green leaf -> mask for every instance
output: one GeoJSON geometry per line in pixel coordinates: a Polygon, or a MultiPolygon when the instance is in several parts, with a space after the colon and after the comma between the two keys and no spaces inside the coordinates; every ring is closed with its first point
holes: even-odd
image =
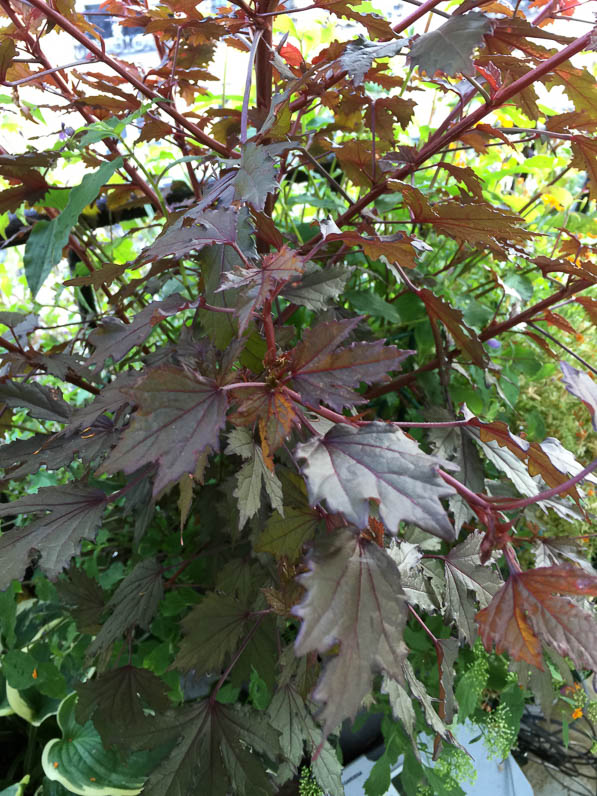
{"type": "Polygon", "coordinates": [[[35,684],[36,671],[36,659],[30,654],[21,650],[10,650],[3,654],[2,661],[2,669],[7,681],[9,685],[18,690],[26,689],[35,684]]]}
{"type": "Polygon", "coordinates": [[[24,257],[24,268],[28,285],[34,298],[54,266],[62,259],[62,251],[67,244],[70,233],[83,210],[96,199],[102,187],[123,163],[122,158],[117,158],[112,161],[103,163],[97,171],[84,177],[81,184],[71,189],[65,209],[55,218],[50,221],[41,220],[36,223],[27,240],[24,257]]]}
{"type": "Polygon", "coordinates": [[[0,592],[0,632],[1,630],[0,644],[4,647],[10,648],[14,646],[16,642],[16,636],[15,629],[16,625],[17,605],[16,595],[22,592],[21,584],[17,581],[13,580],[7,589],[0,592]]]}
{"type": "Polygon", "coordinates": [[[276,512],[271,516],[254,544],[255,551],[271,553],[277,557],[285,557],[295,561],[300,555],[303,545],[313,537],[321,519],[319,515],[307,505],[302,508],[284,507],[284,515],[276,512]]]}
{"type": "Polygon", "coordinates": [[[163,596],[162,568],[156,559],[148,558],[141,560],[127,577],[121,582],[105,609],[113,611],[90,646],[87,653],[90,657],[107,648],[111,643],[124,634],[126,630],[137,625],[147,630],[163,596]]]}
{"type": "Polygon", "coordinates": [[[382,670],[398,680],[403,681],[403,665],[408,651],[402,638],[407,616],[406,599],[402,591],[397,566],[384,550],[349,531],[340,530],[315,547],[309,559],[309,572],[299,578],[307,593],[302,603],[294,611],[303,621],[295,645],[296,655],[304,655],[310,652],[327,653],[336,642],[340,644],[340,652],[329,661],[314,693],[314,698],[324,704],[321,716],[326,737],[345,718],[353,718],[371,687],[373,673],[382,670]]]}
{"type": "Polygon", "coordinates": [[[261,447],[253,442],[252,434],[245,428],[236,428],[229,436],[229,444],[225,452],[229,454],[237,453],[247,460],[237,474],[237,486],[233,494],[238,499],[239,513],[239,529],[243,528],[247,521],[256,514],[261,505],[261,495],[263,486],[273,507],[283,514],[282,491],[282,484],[275,474],[265,464],[261,447]]]}
{"type": "Polygon", "coordinates": [[[117,752],[105,750],[99,735],[89,721],[83,727],[75,720],[75,709],[76,695],[72,694],[63,700],[58,711],[57,719],[63,738],[50,740],[43,749],[42,764],[46,777],[83,796],[126,796],[140,793],[145,779],[156,761],[156,752],[138,752],[128,755],[124,764],[117,752]]]}
{"type": "Polygon", "coordinates": [[[375,318],[381,318],[391,323],[401,324],[403,320],[397,308],[372,291],[347,291],[344,296],[352,305],[357,312],[371,316],[375,318]]]}
{"type": "Polygon", "coordinates": [[[14,784],[0,791],[0,796],[25,796],[25,788],[29,783],[30,779],[30,775],[26,774],[19,783],[14,784]]]}
{"type": "Polygon", "coordinates": [[[271,695],[265,682],[260,676],[256,669],[252,667],[249,685],[249,698],[252,704],[256,709],[261,711],[266,710],[271,700],[271,695]]]}
{"type": "Polygon", "coordinates": [[[454,469],[451,464],[423,453],[415,441],[390,424],[373,423],[357,428],[342,424],[335,425],[324,437],[313,439],[297,447],[296,454],[302,463],[311,505],[324,501],[331,512],[342,512],[348,521],[363,530],[368,525],[372,499],[377,502],[380,517],[389,531],[395,534],[401,521],[410,522],[446,540],[454,540],[454,530],[440,500],[454,493],[437,473],[437,465],[454,469]]]}

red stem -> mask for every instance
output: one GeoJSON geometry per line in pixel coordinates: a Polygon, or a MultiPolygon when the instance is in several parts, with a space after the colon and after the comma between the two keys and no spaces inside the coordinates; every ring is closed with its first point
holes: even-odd
{"type": "Polygon", "coordinates": [[[428,12],[434,9],[443,0],[426,0],[422,5],[417,8],[402,20],[392,27],[395,33],[400,33],[405,30],[411,25],[428,12]]]}

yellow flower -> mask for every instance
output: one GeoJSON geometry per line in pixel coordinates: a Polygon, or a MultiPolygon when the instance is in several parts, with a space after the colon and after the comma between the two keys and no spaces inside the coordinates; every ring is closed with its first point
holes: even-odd
{"type": "Polygon", "coordinates": [[[581,708],[579,707],[573,711],[572,716],[573,719],[577,719],[582,717],[583,716],[583,712],[581,708]]]}

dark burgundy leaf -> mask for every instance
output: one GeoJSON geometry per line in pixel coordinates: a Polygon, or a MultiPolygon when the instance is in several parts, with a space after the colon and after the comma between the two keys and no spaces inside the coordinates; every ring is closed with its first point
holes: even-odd
{"type": "Polygon", "coordinates": [[[345,425],[335,425],[323,438],[316,438],[298,446],[297,455],[302,464],[311,504],[324,502],[332,512],[342,512],[348,521],[362,529],[367,527],[373,502],[377,503],[377,510],[387,529],[396,534],[401,521],[410,522],[429,532],[447,540],[454,540],[454,529],[439,499],[455,494],[436,471],[440,466],[453,471],[454,465],[425,454],[414,440],[390,424],[374,422],[358,428],[345,425]]]}
{"type": "Polygon", "coordinates": [[[6,588],[12,579],[21,578],[35,551],[41,553],[40,566],[50,579],[57,577],[61,570],[78,551],[81,538],[93,539],[108,501],[103,491],[77,484],[41,488],[37,493],[0,506],[0,517],[10,515],[49,512],[44,516],[23,527],[14,528],[0,537],[0,589],[6,588]]]}
{"type": "Polygon", "coordinates": [[[142,465],[154,462],[158,465],[158,473],[155,479],[153,491],[155,496],[186,473],[194,473],[200,453],[209,447],[214,450],[219,449],[219,431],[224,425],[227,406],[227,396],[213,380],[193,375],[179,368],[167,365],[154,368],[132,389],[126,391],[130,398],[138,407],[121,440],[102,466],[101,472],[112,473],[122,470],[129,475],[142,465]]]}

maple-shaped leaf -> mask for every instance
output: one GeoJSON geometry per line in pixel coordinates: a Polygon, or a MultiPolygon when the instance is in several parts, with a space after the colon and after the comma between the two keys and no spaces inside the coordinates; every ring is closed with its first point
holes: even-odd
{"type": "Polygon", "coordinates": [[[373,673],[382,671],[403,682],[402,666],[408,653],[402,637],[407,615],[407,606],[396,565],[382,548],[347,530],[339,530],[316,546],[309,557],[309,572],[299,578],[307,593],[304,600],[293,611],[303,620],[295,645],[296,655],[304,655],[310,652],[326,653],[336,644],[340,645],[339,653],[328,662],[313,697],[324,704],[321,716],[325,737],[345,718],[353,718],[371,687],[373,673]]]}
{"type": "Polygon", "coordinates": [[[348,43],[339,61],[340,68],[347,72],[355,86],[362,85],[366,74],[372,66],[374,59],[392,57],[398,54],[403,47],[408,43],[408,39],[396,39],[384,43],[368,41],[360,37],[348,43]]]}
{"type": "Polygon", "coordinates": [[[433,594],[420,563],[423,553],[418,545],[402,540],[399,544],[393,539],[387,551],[398,567],[404,592],[409,603],[419,606],[430,613],[436,611],[438,607],[433,600],[433,594]]]}
{"type": "Polygon", "coordinates": [[[275,190],[277,186],[274,162],[265,147],[250,141],[242,147],[240,162],[236,160],[229,162],[235,166],[240,166],[235,174],[233,180],[235,191],[235,198],[250,204],[258,211],[263,211],[268,194],[275,190]]]}
{"type": "Polygon", "coordinates": [[[575,302],[580,303],[593,325],[597,325],[597,300],[587,296],[575,296],[575,302]]]}
{"type": "Polygon", "coordinates": [[[87,405],[78,407],[72,414],[71,421],[65,432],[86,429],[94,425],[103,413],[113,413],[132,400],[126,392],[140,380],[141,374],[134,370],[129,370],[121,373],[101,390],[100,394],[87,405]]]}
{"type": "Polygon", "coordinates": [[[81,484],[43,487],[36,493],[5,504],[0,504],[0,516],[48,512],[45,516],[39,518],[25,526],[14,528],[0,537],[0,589],[5,589],[13,578],[20,578],[37,551],[41,554],[40,566],[50,579],[57,577],[62,569],[79,550],[80,542],[83,538],[93,539],[107,504],[106,494],[101,490],[88,487],[81,484]]]}
{"type": "MultiPolygon", "coordinates": [[[[568,474],[574,470],[573,475],[583,468],[579,465],[576,470],[574,457],[556,440],[547,440],[543,443],[539,444],[535,442],[531,443],[510,431],[507,425],[501,421],[495,421],[491,423],[484,423],[465,410],[465,415],[469,422],[468,431],[478,430],[479,439],[483,443],[495,442],[499,446],[508,450],[526,466],[531,477],[540,475],[549,487],[560,486],[568,480],[568,474]]],[[[577,489],[573,488],[566,493],[578,500],[577,489]]]]}
{"type": "Polygon", "coordinates": [[[243,528],[247,521],[256,514],[261,505],[261,494],[263,485],[273,507],[283,514],[282,485],[275,473],[271,471],[265,462],[261,448],[256,445],[250,432],[246,429],[241,427],[233,430],[229,435],[229,442],[225,453],[232,454],[236,453],[246,460],[237,475],[237,486],[233,494],[238,499],[239,511],[239,529],[243,528]]]}
{"type": "Polygon", "coordinates": [[[353,343],[349,347],[338,349],[339,345],[357,325],[361,318],[325,322],[305,331],[302,341],[289,353],[290,361],[289,368],[294,386],[306,402],[316,406],[322,401],[338,411],[347,406],[363,402],[367,399],[354,390],[361,382],[370,384],[389,380],[388,371],[400,369],[400,363],[413,352],[400,350],[392,346],[385,346],[383,341],[353,343]]]}
{"type": "Polygon", "coordinates": [[[129,629],[137,625],[146,630],[149,626],[163,596],[162,568],[156,559],[148,558],[140,561],[119,585],[105,608],[113,611],[86,652],[90,658],[107,647],[129,629]]]}
{"type": "Polygon", "coordinates": [[[61,423],[67,423],[72,413],[72,407],[65,402],[59,389],[54,387],[50,387],[36,382],[24,382],[6,381],[0,384],[0,401],[10,407],[16,407],[28,410],[30,416],[38,419],[54,421],[61,423]]]}
{"type": "Polygon", "coordinates": [[[181,625],[185,634],[175,661],[174,666],[185,671],[193,669],[199,673],[212,672],[219,672],[228,656],[233,653],[241,639],[247,625],[248,612],[247,607],[232,597],[212,592],[204,597],[200,604],[195,606],[187,616],[182,620],[181,625]]]}
{"type": "Polygon", "coordinates": [[[95,366],[95,371],[100,370],[108,357],[115,363],[123,359],[132,348],[143,344],[159,322],[183,310],[196,307],[199,301],[190,301],[179,294],[172,294],[162,301],[151,302],[136,315],[130,324],[124,324],[118,317],[108,316],[102,319],[99,326],[90,333],[87,342],[94,346],[94,351],[87,361],[88,366],[95,366]]]}
{"type": "Polygon", "coordinates": [[[144,707],[149,707],[158,714],[167,710],[171,704],[166,694],[165,683],[150,671],[126,665],[102,673],[98,676],[76,686],[77,700],[75,711],[76,720],[82,725],[92,718],[106,748],[120,741],[131,724],[143,722],[145,718],[144,707]]]}
{"type": "Polygon", "coordinates": [[[543,670],[542,644],[552,647],[561,655],[571,658],[577,667],[597,670],[597,627],[594,615],[583,610],[572,600],[557,595],[597,596],[597,576],[591,575],[576,567],[556,566],[537,568],[529,571],[513,572],[488,606],[476,615],[480,634],[486,649],[490,651],[494,645],[498,654],[506,652],[515,660],[521,660],[543,670]]]}
{"type": "Polygon", "coordinates": [[[214,796],[227,796],[231,793],[250,796],[260,796],[274,792],[273,782],[266,772],[267,767],[275,768],[274,762],[279,752],[278,734],[260,714],[237,705],[229,706],[207,698],[147,722],[146,726],[131,730],[130,741],[134,747],[155,747],[176,741],[168,757],[152,772],[143,789],[144,796],[184,796],[190,793],[200,792],[214,796]],[[262,755],[272,763],[268,766],[256,755],[262,755]]]}
{"type": "Polygon", "coordinates": [[[77,625],[78,630],[82,633],[96,634],[101,629],[101,619],[106,603],[105,593],[97,580],[88,576],[84,570],[71,565],[64,578],[59,579],[56,584],[56,588],[62,603],[66,604],[77,625]]]}
{"type": "Polygon", "coordinates": [[[560,366],[563,376],[563,382],[568,392],[581,400],[591,414],[593,427],[597,432],[597,385],[587,373],[579,370],[564,361],[560,361],[560,366]]]}
{"type": "Polygon", "coordinates": [[[418,294],[425,304],[428,314],[442,322],[454,340],[456,345],[470,357],[474,364],[481,368],[485,367],[487,359],[483,345],[474,331],[464,323],[462,312],[455,308],[426,288],[421,288],[418,294]]]}
{"type": "Polygon", "coordinates": [[[228,418],[237,425],[250,425],[257,423],[258,425],[264,459],[268,467],[273,470],[273,455],[290,433],[293,425],[299,423],[294,404],[285,389],[274,389],[267,386],[255,388],[239,390],[238,394],[239,402],[236,409],[228,418]]]}
{"type": "Polygon", "coordinates": [[[144,464],[155,462],[158,466],[158,472],[154,481],[153,492],[155,496],[186,473],[195,471],[199,455],[208,447],[217,452],[219,445],[219,431],[224,426],[227,404],[227,396],[213,380],[197,376],[170,364],[151,369],[135,387],[126,391],[130,398],[138,407],[129,426],[124,432],[123,437],[100,468],[100,472],[113,473],[122,470],[129,475],[144,464]]]}
{"type": "Polygon", "coordinates": [[[374,38],[388,40],[396,37],[388,20],[377,13],[367,13],[355,10],[352,6],[355,5],[360,6],[360,4],[355,3],[350,0],[317,0],[315,4],[317,8],[320,8],[335,14],[340,17],[345,17],[363,25],[367,30],[370,36],[374,38]]]}
{"type": "Polygon", "coordinates": [[[477,611],[475,599],[482,608],[486,607],[503,583],[494,566],[489,563],[485,565],[481,564],[480,551],[482,535],[478,533],[469,535],[462,543],[454,547],[444,559],[445,569],[445,602],[447,613],[454,622],[460,635],[471,646],[477,634],[475,619],[477,611]]]}
{"type": "Polygon", "coordinates": [[[312,760],[311,767],[314,776],[320,788],[327,794],[339,794],[343,792],[341,781],[342,768],[334,749],[326,740],[319,750],[321,731],[315,722],[307,705],[293,685],[288,684],[281,687],[274,696],[268,708],[268,717],[272,727],[280,733],[279,743],[283,757],[296,772],[306,750],[307,755],[312,759],[318,752],[316,760],[312,760]]]}
{"type": "Polygon", "coordinates": [[[300,279],[288,283],[281,289],[280,294],[290,302],[304,306],[313,311],[322,311],[326,309],[330,301],[338,297],[352,273],[352,269],[341,265],[330,265],[323,269],[309,261],[300,279]]]}
{"type": "Polygon", "coordinates": [[[232,244],[236,242],[239,219],[239,212],[229,207],[219,207],[214,209],[199,212],[195,209],[186,213],[175,215],[155,241],[140,254],[137,261],[139,265],[169,256],[182,257],[193,251],[197,251],[208,245],[215,244],[232,244]]]}
{"type": "Polygon", "coordinates": [[[265,302],[275,296],[284,285],[300,277],[304,269],[304,264],[302,260],[296,253],[284,246],[279,252],[266,255],[261,263],[261,267],[249,268],[240,267],[232,271],[227,271],[223,276],[223,280],[218,292],[233,288],[239,291],[236,307],[239,318],[239,336],[244,332],[253,312],[263,308],[265,302]]]}
{"type": "Polygon", "coordinates": [[[429,248],[425,243],[399,232],[390,235],[371,237],[364,236],[354,230],[347,230],[341,231],[337,229],[325,233],[325,241],[341,241],[348,245],[361,247],[367,256],[374,260],[386,257],[389,262],[394,263],[410,268],[416,268],[416,255],[429,248]]]}
{"type": "Polygon", "coordinates": [[[318,526],[321,521],[321,517],[307,505],[302,508],[284,506],[284,515],[276,511],[269,519],[254,545],[255,552],[269,552],[278,557],[286,557],[292,561],[298,558],[305,543],[313,537],[318,526]]]}
{"type": "Polygon", "coordinates": [[[503,243],[523,244],[534,236],[522,225],[523,219],[517,215],[497,210],[487,204],[476,203],[472,204],[462,204],[455,201],[440,202],[431,206],[421,192],[409,185],[391,180],[391,186],[401,192],[404,200],[412,212],[413,220],[419,223],[430,223],[439,231],[452,237],[457,240],[472,244],[476,243],[487,246],[497,253],[504,254],[503,243]]]}
{"type": "Polygon", "coordinates": [[[457,166],[447,161],[442,161],[437,165],[446,171],[456,180],[464,183],[470,194],[480,201],[483,201],[482,180],[472,168],[457,166]]]}
{"type": "Polygon", "coordinates": [[[11,478],[16,479],[38,471],[43,465],[49,470],[55,470],[69,465],[77,456],[84,462],[88,464],[97,459],[113,446],[117,440],[117,432],[111,419],[101,416],[83,431],[72,432],[67,429],[55,435],[37,434],[27,439],[20,439],[6,445],[0,446],[0,467],[6,469],[11,478]]]}
{"type": "Polygon", "coordinates": [[[474,75],[474,66],[472,60],[473,51],[483,43],[483,35],[491,30],[491,20],[480,12],[473,12],[451,17],[437,29],[420,36],[410,50],[409,57],[410,63],[426,73],[431,78],[438,70],[454,78],[457,74],[474,75]]]}
{"type": "Polygon", "coordinates": [[[332,512],[342,512],[348,521],[362,529],[368,526],[371,500],[377,502],[380,517],[389,531],[395,534],[401,521],[409,522],[435,535],[448,540],[454,540],[454,530],[439,499],[455,494],[436,471],[440,466],[453,471],[454,465],[423,453],[415,441],[390,424],[375,422],[356,428],[343,424],[334,426],[324,437],[313,439],[297,447],[297,456],[302,463],[311,505],[324,501],[332,512]]]}

